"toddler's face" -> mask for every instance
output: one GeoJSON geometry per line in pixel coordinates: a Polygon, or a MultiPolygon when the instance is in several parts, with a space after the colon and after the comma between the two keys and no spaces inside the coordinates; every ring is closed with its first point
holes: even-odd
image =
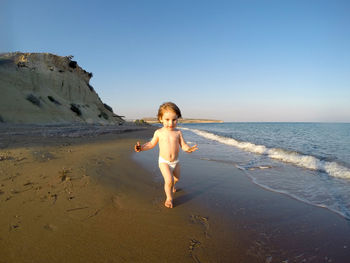
{"type": "Polygon", "coordinates": [[[175,128],[177,124],[178,120],[178,117],[176,113],[172,111],[165,111],[160,121],[162,121],[161,122],[165,128],[171,130],[175,128]]]}

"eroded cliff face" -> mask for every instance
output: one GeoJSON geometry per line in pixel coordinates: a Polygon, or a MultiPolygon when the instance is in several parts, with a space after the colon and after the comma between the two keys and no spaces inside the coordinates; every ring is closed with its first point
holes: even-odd
{"type": "Polygon", "coordinates": [[[123,122],[122,118],[113,113],[112,108],[102,102],[98,95],[89,83],[92,73],[87,72],[81,68],[78,64],[69,57],[64,57],[46,53],[24,53],[16,52],[10,53],[0,54],[0,122],[13,123],[30,123],[39,124],[62,123],[89,123],[112,124],[119,124],[123,122]]]}

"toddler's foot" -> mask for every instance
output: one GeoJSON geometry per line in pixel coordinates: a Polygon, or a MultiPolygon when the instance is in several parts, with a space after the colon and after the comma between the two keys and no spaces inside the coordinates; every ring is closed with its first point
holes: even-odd
{"type": "Polygon", "coordinates": [[[172,189],[172,190],[174,194],[177,190],[175,187],[175,185],[172,189]]]}
{"type": "Polygon", "coordinates": [[[165,202],[165,206],[168,208],[173,208],[173,205],[172,200],[166,200],[165,202]]]}

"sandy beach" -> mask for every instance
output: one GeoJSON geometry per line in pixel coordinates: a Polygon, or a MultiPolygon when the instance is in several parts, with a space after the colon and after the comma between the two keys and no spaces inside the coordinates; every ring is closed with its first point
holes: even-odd
{"type": "Polygon", "coordinates": [[[165,209],[162,180],[157,164],[157,149],[138,154],[133,152],[133,145],[138,140],[145,142],[152,136],[154,128],[122,127],[104,130],[98,126],[90,129],[65,127],[65,133],[57,127],[44,127],[2,127],[0,139],[0,263],[21,262],[290,262],[346,262],[350,257],[350,225],[347,220],[325,209],[314,207],[280,194],[267,191],[253,184],[243,172],[228,164],[221,164],[201,161],[195,154],[180,154],[182,177],[178,185],[179,190],[175,196],[173,209],[165,209]]]}
{"type": "MultiPolygon", "coordinates": [[[[0,193],[0,209],[1,213],[0,226],[0,262],[160,262],[193,262],[193,251],[197,241],[202,232],[201,224],[190,220],[188,216],[176,210],[170,210],[163,207],[163,194],[154,183],[152,174],[143,169],[130,158],[135,141],[151,137],[154,129],[141,129],[130,127],[124,132],[78,136],[72,137],[58,137],[56,132],[51,136],[42,136],[42,132],[32,132],[30,136],[24,135],[21,129],[6,135],[3,131],[0,165],[1,184],[0,193]]],[[[41,129],[35,126],[36,131],[41,129]]]]}

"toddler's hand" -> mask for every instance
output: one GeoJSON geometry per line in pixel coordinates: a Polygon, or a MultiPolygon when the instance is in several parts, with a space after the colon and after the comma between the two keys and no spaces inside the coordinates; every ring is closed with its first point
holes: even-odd
{"type": "Polygon", "coordinates": [[[139,140],[135,146],[134,145],[134,150],[137,152],[141,152],[141,146],[139,140]]]}
{"type": "Polygon", "coordinates": [[[190,153],[191,153],[197,150],[198,150],[198,145],[197,144],[191,147],[185,152],[190,153]]]}

